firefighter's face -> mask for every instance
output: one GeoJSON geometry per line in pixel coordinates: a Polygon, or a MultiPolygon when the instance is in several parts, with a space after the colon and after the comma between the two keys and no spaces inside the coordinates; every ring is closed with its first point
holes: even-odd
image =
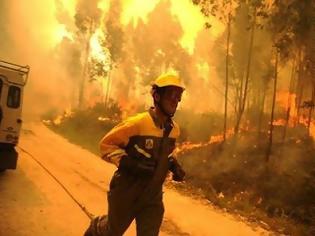
{"type": "Polygon", "coordinates": [[[169,87],[165,87],[165,89],[161,95],[160,98],[160,103],[167,114],[172,114],[173,116],[176,111],[178,104],[181,100],[182,95],[183,91],[181,88],[173,86],[167,86],[169,87]]]}

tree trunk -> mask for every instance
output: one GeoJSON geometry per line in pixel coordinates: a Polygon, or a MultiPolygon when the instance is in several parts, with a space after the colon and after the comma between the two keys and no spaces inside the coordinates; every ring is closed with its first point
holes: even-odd
{"type": "Polygon", "coordinates": [[[273,129],[274,111],[276,98],[277,86],[278,67],[278,49],[276,48],[275,69],[274,80],[274,86],[273,97],[272,106],[270,123],[269,134],[269,142],[267,147],[266,156],[266,162],[269,162],[271,152],[272,148],[273,140],[273,129]]]}
{"type": "Polygon", "coordinates": [[[239,93],[239,89],[240,89],[238,85],[235,86],[235,90],[234,105],[233,103],[234,107],[234,114],[237,114],[238,112],[238,107],[239,93]]]}
{"type": "Polygon", "coordinates": [[[79,94],[78,103],[79,109],[82,109],[84,106],[84,93],[86,76],[88,65],[88,61],[90,50],[90,40],[92,35],[93,29],[93,21],[91,18],[90,22],[90,26],[89,26],[87,39],[85,47],[85,55],[83,67],[80,84],[79,87],[79,94]]]}
{"type": "Polygon", "coordinates": [[[234,129],[234,133],[236,134],[238,133],[240,124],[244,110],[246,103],[247,92],[251,66],[252,51],[254,38],[255,29],[256,21],[256,7],[254,10],[254,18],[253,20],[251,33],[250,40],[250,44],[248,54],[248,59],[246,76],[244,89],[244,93],[240,110],[240,112],[238,115],[237,121],[234,129]]]}
{"type": "Polygon", "coordinates": [[[258,125],[258,136],[261,132],[262,126],[262,124],[264,113],[265,100],[266,94],[266,83],[264,83],[263,86],[263,90],[260,106],[260,111],[258,125]]]}
{"type": "Polygon", "coordinates": [[[232,78],[234,82],[235,80],[235,87],[234,85],[235,90],[233,107],[234,109],[234,114],[237,114],[238,110],[238,105],[239,95],[239,91],[240,87],[238,83],[236,82],[237,80],[235,73],[235,71],[234,66],[230,66],[232,74],[232,78]]]}
{"type": "Polygon", "coordinates": [[[308,133],[309,137],[311,135],[310,130],[310,128],[312,120],[312,114],[314,107],[314,96],[315,96],[314,92],[314,88],[312,88],[312,100],[311,98],[312,104],[310,104],[308,118],[308,133]]]}
{"type": "Polygon", "coordinates": [[[263,82],[265,82],[261,80],[260,82],[259,80],[259,84],[256,89],[257,89],[257,97],[255,107],[255,111],[254,122],[258,122],[255,124],[258,124],[256,130],[259,135],[260,132],[260,127],[261,129],[259,122],[261,122],[260,118],[261,110],[261,103],[263,98],[262,97],[264,92],[263,89],[263,82]]]}
{"type": "Polygon", "coordinates": [[[302,59],[304,54],[300,48],[299,55],[299,67],[298,78],[296,98],[297,116],[297,123],[299,123],[300,117],[300,110],[303,97],[304,83],[304,77],[303,79],[304,73],[304,65],[303,67],[304,60],[302,59]]]}
{"type": "Polygon", "coordinates": [[[106,90],[105,103],[104,107],[105,105],[105,110],[107,111],[109,100],[110,87],[111,83],[110,84],[111,80],[111,76],[112,70],[111,68],[108,73],[107,83],[106,90]]]}
{"type": "Polygon", "coordinates": [[[297,97],[298,97],[297,100],[297,121],[298,125],[300,123],[301,107],[304,91],[304,81],[300,81],[300,86],[297,97]]]}
{"type": "Polygon", "coordinates": [[[238,105],[237,120],[238,118],[241,110],[243,98],[243,94],[244,80],[244,71],[241,76],[240,86],[239,95],[238,105]]]}
{"type": "MultiPolygon", "coordinates": [[[[230,41],[231,23],[231,14],[229,11],[228,20],[227,36],[226,47],[226,72],[225,89],[225,102],[224,119],[224,126],[223,139],[223,143],[226,139],[227,119],[227,114],[228,98],[228,94],[229,76],[229,53],[230,45],[229,47],[230,41]]],[[[230,3],[231,5],[231,2],[230,3]]]]}

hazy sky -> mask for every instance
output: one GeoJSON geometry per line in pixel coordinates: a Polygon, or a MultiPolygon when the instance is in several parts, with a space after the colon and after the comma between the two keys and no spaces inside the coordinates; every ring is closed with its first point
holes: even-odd
{"type": "MultiPolygon", "coordinates": [[[[191,0],[171,0],[171,11],[173,15],[177,17],[181,25],[184,30],[184,34],[181,40],[182,46],[191,52],[193,51],[195,37],[199,31],[203,29],[205,20],[198,8],[192,4],[191,0]]],[[[147,16],[154,8],[158,2],[163,0],[123,0],[123,11],[121,17],[121,21],[123,24],[127,24],[132,21],[136,24],[139,18],[145,21],[147,16]]],[[[63,35],[67,34],[64,30],[64,26],[60,25],[52,14],[55,10],[54,0],[48,0],[42,1],[36,0],[32,0],[35,6],[44,2],[46,6],[44,12],[47,18],[50,18],[51,41],[59,41],[63,35]]],[[[76,0],[63,0],[62,3],[69,13],[72,17],[75,14],[76,0]]],[[[210,31],[213,36],[217,36],[221,32],[223,28],[219,22],[213,19],[213,26],[210,31]]],[[[108,9],[109,0],[99,0],[99,7],[105,11],[108,9]]]]}
{"type": "MultiPolygon", "coordinates": [[[[76,12],[77,0],[30,0],[26,1],[14,0],[1,0],[0,13],[5,16],[0,23],[0,28],[2,32],[6,32],[7,39],[0,47],[0,58],[20,64],[27,64],[31,66],[31,75],[27,89],[26,100],[26,104],[30,104],[31,108],[40,110],[44,107],[41,103],[48,104],[53,107],[61,108],[60,104],[70,108],[71,92],[71,83],[65,70],[65,65],[59,63],[57,59],[56,49],[64,37],[71,38],[74,33],[77,29],[74,24],[74,16],[76,12]],[[63,19],[62,24],[59,17],[62,11],[63,19]]],[[[183,30],[183,35],[179,43],[190,53],[192,53],[195,45],[195,39],[200,32],[204,29],[204,19],[198,8],[191,3],[191,0],[170,0],[171,6],[170,10],[173,16],[177,18],[183,30]]],[[[125,25],[131,23],[136,24],[140,18],[145,22],[148,16],[154,9],[157,4],[165,0],[122,0],[121,23],[125,25]]],[[[210,30],[210,35],[215,37],[222,32],[223,28],[217,21],[213,19],[213,26],[210,30]]],[[[107,14],[109,0],[100,0],[97,5],[102,11],[103,15],[107,14]]],[[[196,84],[200,88],[200,83],[196,80],[196,84]]]]}

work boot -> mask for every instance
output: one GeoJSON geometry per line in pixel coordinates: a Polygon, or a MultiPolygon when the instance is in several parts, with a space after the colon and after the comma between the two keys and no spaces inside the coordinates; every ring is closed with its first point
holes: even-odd
{"type": "Polygon", "coordinates": [[[84,236],[100,236],[105,234],[107,222],[107,215],[102,215],[104,216],[98,216],[91,220],[91,222],[88,228],[84,234],[84,236]]]}

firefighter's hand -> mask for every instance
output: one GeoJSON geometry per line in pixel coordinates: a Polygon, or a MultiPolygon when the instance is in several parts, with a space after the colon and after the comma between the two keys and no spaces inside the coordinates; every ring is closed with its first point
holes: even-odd
{"type": "Polygon", "coordinates": [[[127,156],[123,156],[120,161],[119,167],[118,168],[124,171],[126,171],[136,176],[142,176],[146,177],[153,176],[154,173],[156,168],[156,161],[150,158],[134,158],[127,156]]]}
{"type": "Polygon", "coordinates": [[[184,181],[184,178],[186,174],[182,167],[180,165],[175,158],[171,157],[170,159],[169,157],[169,169],[172,173],[173,174],[172,176],[174,181],[180,182],[184,181]]]}

